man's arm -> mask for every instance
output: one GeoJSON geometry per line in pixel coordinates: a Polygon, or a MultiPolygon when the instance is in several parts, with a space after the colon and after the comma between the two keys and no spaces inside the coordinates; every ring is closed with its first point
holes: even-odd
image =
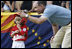
{"type": "MultiPolygon", "coordinates": [[[[38,24],[40,24],[46,21],[48,18],[43,16],[39,17],[40,18],[29,16],[31,15],[28,15],[28,19],[32,22],[38,24]]],[[[20,15],[22,17],[26,17],[26,14],[22,12],[19,12],[18,15],[20,15]]]]}
{"type": "Polygon", "coordinates": [[[40,18],[29,16],[28,19],[32,22],[38,24],[40,24],[46,21],[48,19],[45,17],[41,16],[40,18]]]}
{"type": "Polygon", "coordinates": [[[56,34],[58,30],[58,25],[54,24],[52,24],[53,34],[53,35],[50,40],[50,44],[52,42],[54,37],[56,34]]]}
{"type": "MultiPolygon", "coordinates": [[[[35,23],[40,24],[47,20],[47,18],[42,16],[40,18],[29,16],[28,18],[31,22],[35,23]]],[[[58,25],[54,24],[52,24],[53,34],[55,35],[57,33],[58,29],[58,25]]]]}

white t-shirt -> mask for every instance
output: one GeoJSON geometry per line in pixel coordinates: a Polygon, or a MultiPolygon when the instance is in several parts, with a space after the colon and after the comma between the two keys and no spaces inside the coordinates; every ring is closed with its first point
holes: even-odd
{"type": "Polygon", "coordinates": [[[6,10],[10,10],[10,9],[5,3],[3,9],[6,10]]]}

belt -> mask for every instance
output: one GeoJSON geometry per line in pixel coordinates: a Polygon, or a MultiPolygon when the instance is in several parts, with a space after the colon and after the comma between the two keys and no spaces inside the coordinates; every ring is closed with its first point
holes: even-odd
{"type": "Polygon", "coordinates": [[[67,24],[68,26],[71,22],[71,21],[67,24]]]}

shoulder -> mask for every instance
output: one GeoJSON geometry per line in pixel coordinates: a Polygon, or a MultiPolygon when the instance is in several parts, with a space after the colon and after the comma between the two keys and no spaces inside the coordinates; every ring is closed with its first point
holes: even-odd
{"type": "Polygon", "coordinates": [[[46,8],[48,7],[52,7],[57,5],[49,4],[48,4],[47,3],[46,8]]]}
{"type": "Polygon", "coordinates": [[[44,12],[45,13],[57,11],[58,7],[57,5],[46,5],[44,12]]]}
{"type": "Polygon", "coordinates": [[[49,4],[51,5],[46,5],[45,9],[46,11],[48,10],[52,11],[51,10],[59,8],[57,7],[59,6],[55,5],[49,4]]]}

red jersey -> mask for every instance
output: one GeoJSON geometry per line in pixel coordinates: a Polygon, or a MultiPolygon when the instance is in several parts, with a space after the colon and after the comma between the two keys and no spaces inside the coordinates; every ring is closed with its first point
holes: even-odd
{"type": "MultiPolygon", "coordinates": [[[[20,32],[15,34],[13,38],[12,36],[12,40],[19,41],[25,41],[26,40],[28,36],[28,32],[27,27],[28,26],[24,25],[21,27],[21,31],[20,32]],[[26,34],[26,36],[23,35],[26,34]]],[[[11,32],[10,35],[15,31],[18,30],[17,25],[13,27],[11,32]]]]}

